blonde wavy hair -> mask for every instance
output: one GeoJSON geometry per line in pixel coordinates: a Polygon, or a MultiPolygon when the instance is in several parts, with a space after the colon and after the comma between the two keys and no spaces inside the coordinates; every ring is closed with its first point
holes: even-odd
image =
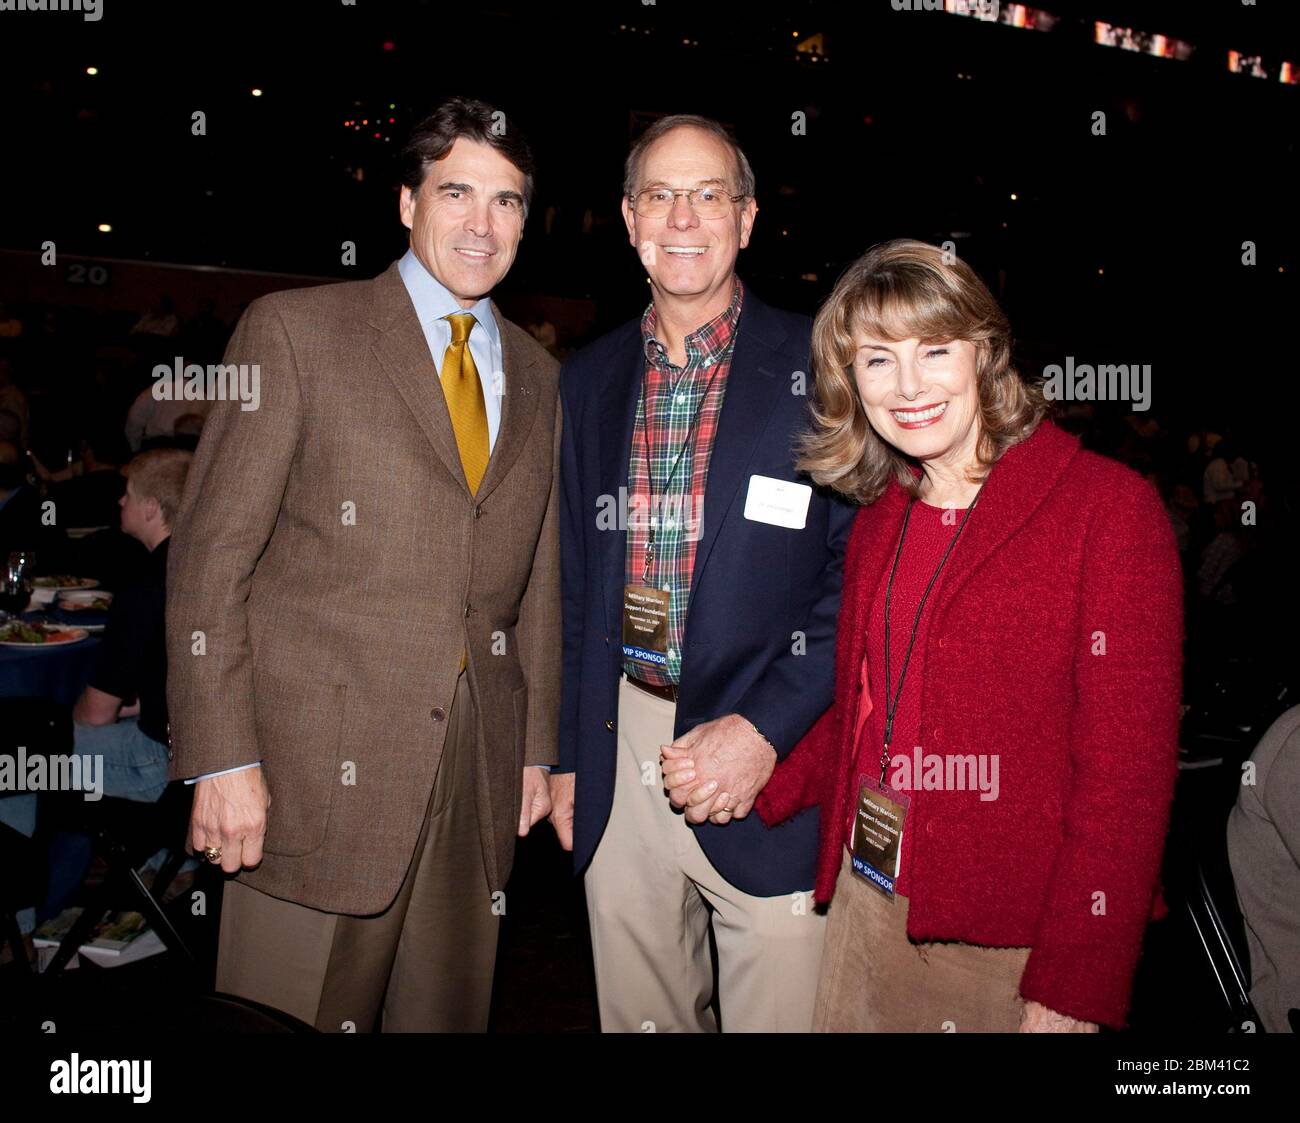
{"type": "Polygon", "coordinates": [[[977,346],[978,437],[976,483],[1007,449],[1032,433],[1049,409],[1041,384],[1025,381],[1011,363],[1011,335],[1008,321],[985,284],[969,265],[938,247],[917,240],[899,239],[876,245],[846,270],[816,317],[812,333],[813,396],[812,411],[814,427],[798,444],[798,466],[817,481],[864,505],[875,501],[894,478],[913,496],[918,488],[911,459],[877,435],[869,422],[854,379],[855,336],[865,335],[888,341],[916,338],[926,344],[964,340],[977,346]]]}

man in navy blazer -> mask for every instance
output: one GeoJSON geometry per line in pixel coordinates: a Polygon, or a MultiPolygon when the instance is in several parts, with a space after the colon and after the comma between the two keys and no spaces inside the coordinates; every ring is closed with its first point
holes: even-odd
{"type": "Polygon", "coordinates": [[[725,128],[706,118],[682,116],[660,120],[633,146],[625,171],[623,215],[649,277],[653,300],[644,314],[573,355],[562,371],[562,468],[563,676],[559,766],[551,775],[552,823],[585,880],[603,1030],[717,1030],[802,1031],[810,1027],[824,921],[811,907],[818,825],[815,808],[772,831],[747,812],[773,769],[830,704],[843,555],[854,509],[794,472],[795,444],[809,422],[809,319],[765,306],[735,275],[736,256],[749,240],[756,212],[752,170],[725,128]],[[696,783],[684,809],[670,803],[661,770],[665,754],[690,754],[696,783]],[[710,917],[719,958],[715,982],[708,944],[710,917]]]}

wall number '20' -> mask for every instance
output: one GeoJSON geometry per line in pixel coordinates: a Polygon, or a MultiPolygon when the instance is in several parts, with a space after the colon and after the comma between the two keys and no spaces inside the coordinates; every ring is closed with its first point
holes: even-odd
{"type": "Polygon", "coordinates": [[[108,271],[103,265],[87,265],[83,263],[71,263],[68,268],[68,282],[76,285],[89,284],[95,286],[104,286],[108,280],[108,271]]]}

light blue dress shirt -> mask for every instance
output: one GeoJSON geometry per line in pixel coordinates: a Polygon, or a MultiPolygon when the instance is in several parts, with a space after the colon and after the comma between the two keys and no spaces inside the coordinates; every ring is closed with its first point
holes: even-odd
{"type": "Polygon", "coordinates": [[[500,424],[504,386],[503,360],[500,331],[491,310],[490,301],[486,296],[468,309],[462,308],[458,300],[429,272],[409,248],[398,264],[399,273],[416,310],[436,371],[440,372],[446,351],[451,341],[451,325],[444,317],[452,313],[469,312],[475,316],[476,322],[469,335],[469,347],[482,385],[488,425],[489,451],[494,447],[500,424]]]}
{"type": "MultiPolygon", "coordinates": [[[[469,336],[469,347],[482,384],[488,428],[489,452],[494,448],[500,425],[504,384],[503,360],[500,329],[493,316],[489,299],[485,297],[468,309],[462,308],[457,298],[430,273],[409,248],[398,263],[398,271],[415,308],[436,371],[440,372],[444,356],[451,341],[451,325],[444,317],[452,313],[469,312],[477,318],[469,336]]],[[[258,766],[258,761],[188,779],[184,783],[193,784],[201,780],[258,766]]]]}

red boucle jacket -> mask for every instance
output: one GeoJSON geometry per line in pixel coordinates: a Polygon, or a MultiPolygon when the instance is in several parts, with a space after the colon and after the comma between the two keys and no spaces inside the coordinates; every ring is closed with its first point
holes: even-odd
{"type": "MultiPolygon", "coordinates": [[[[1077,439],[1045,420],[1032,436],[1009,449],[996,464],[929,605],[921,700],[921,728],[931,754],[1000,754],[999,798],[981,802],[978,791],[926,791],[920,821],[912,824],[913,860],[907,934],[918,941],[955,940],[986,946],[1027,946],[1032,949],[1021,983],[1021,996],[1074,1018],[1122,1026],[1159,867],[1176,773],[1182,638],[1180,565],[1171,528],[1155,490],[1129,468],[1081,449],[1077,439]]],[[[770,826],[813,804],[821,807],[821,839],[815,897],[829,902],[841,860],[854,793],[852,732],[871,601],[895,549],[908,496],[894,482],[878,501],[859,511],[848,547],[837,640],[835,703],[775,770],[755,807],[770,826]]]]}

